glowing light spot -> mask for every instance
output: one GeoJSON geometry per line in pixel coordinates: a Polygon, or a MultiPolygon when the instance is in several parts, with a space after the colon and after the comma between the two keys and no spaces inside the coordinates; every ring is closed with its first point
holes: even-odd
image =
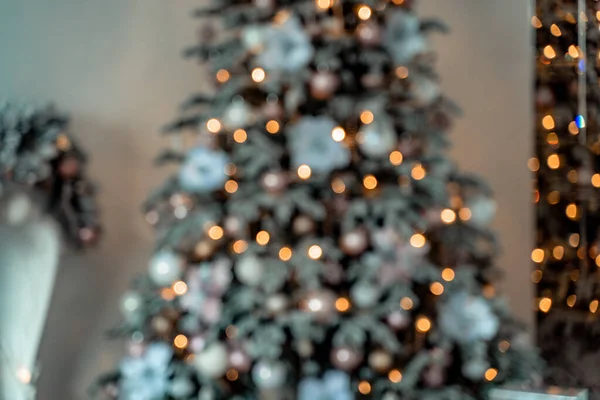
{"type": "Polygon", "coordinates": [[[237,168],[235,164],[231,163],[227,163],[224,169],[225,174],[229,176],[233,176],[237,172],[237,168]]]}
{"type": "Polygon", "coordinates": [[[556,57],[556,53],[552,46],[551,45],[547,45],[543,50],[543,53],[546,58],[550,59],[550,60],[555,58],[556,57]]]}
{"type": "Polygon", "coordinates": [[[221,129],[221,125],[220,121],[214,118],[207,120],[206,126],[210,133],[218,133],[221,129]]]}
{"type": "Polygon", "coordinates": [[[334,179],[332,182],[331,186],[333,191],[338,194],[340,194],[344,192],[346,188],[346,186],[342,180],[340,179],[334,179]]]}
{"type": "Polygon", "coordinates": [[[365,188],[371,190],[376,188],[378,183],[376,178],[372,175],[366,175],[363,180],[363,184],[365,188]]]}
{"type": "Polygon", "coordinates": [[[534,157],[533,157],[528,160],[528,168],[533,172],[534,172],[538,171],[540,166],[538,158],[534,157]]]}
{"type": "Polygon", "coordinates": [[[403,156],[401,152],[399,151],[394,151],[390,153],[389,159],[391,164],[395,166],[402,164],[403,160],[403,156]]]}
{"type": "Polygon", "coordinates": [[[397,383],[401,382],[403,377],[401,372],[399,370],[395,369],[394,369],[390,371],[389,370],[388,376],[389,380],[393,383],[397,383]]]}
{"type": "Polygon", "coordinates": [[[256,68],[252,71],[251,76],[253,81],[259,83],[264,81],[266,77],[266,73],[265,73],[264,69],[260,68],[256,68]]]}
{"type": "Polygon", "coordinates": [[[591,182],[594,187],[599,188],[600,186],[600,174],[596,173],[591,177],[591,182]]]}
{"type": "Polygon", "coordinates": [[[579,56],[579,52],[576,46],[572,45],[570,45],[568,49],[568,54],[573,58],[578,58],[579,56]]]}
{"type": "Polygon", "coordinates": [[[217,72],[216,77],[218,82],[223,83],[227,82],[230,78],[230,74],[227,70],[223,69],[222,69],[217,72]]]}
{"type": "Polygon", "coordinates": [[[333,0],[316,0],[316,3],[317,7],[323,10],[325,10],[332,7],[333,3],[333,0]]]}
{"type": "Polygon", "coordinates": [[[346,136],[346,134],[345,130],[341,127],[338,126],[333,129],[331,134],[334,141],[339,142],[343,141],[346,136]]]}
{"type": "Polygon", "coordinates": [[[567,216],[569,218],[573,220],[577,218],[578,211],[578,207],[575,204],[571,203],[566,208],[565,213],[567,216]]]}
{"type": "Polygon", "coordinates": [[[556,133],[554,132],[550,132],[547,137],[547,143],[553,146],[557,146],[559,143],[559,139],[556,133]]]}
{"type": "Polygon", "coordinates": [[[563,258],[564,254],[564,247],[559,245],[558,245],[554,247],[552,253],[554,258],[558,260],[560,260],[563,258]]]}
{"type": "Polygon", "coordinates": [[[367,20],[371,17],[372,13],[372,11],[370,7],[365,5],[361,5],[358,9],[357,13],[359,18],[362,20],[367,20]]]}
{"type": "Polygon", "coordinates": [[[271,134],[276,134],[280,129],[280,125],[277,121],[273,120],[271,120],[267,122],[266,127],[267,132],[268,132],[271,134]]]}
{"type": "Polygon", "coordinates": [[[572,247],[576,247],[578,246],[580,241],[580,237],[578,233],[574,233],[570,235],[569,239],[569,243],[572,247]]]}
{"type": "Polygon", "coordinates": [[[464,221],[467,221],[471,219],[472,213],[470,209],[466,207],[464,207],[459,210],[459,218],[464,221]]]}
{"type": "Polygon", "coordinates": [[[163,288],[161,291],[161,298],[165,300],[166,301],[172,301],[175,297],[175,292],[170,288],[163,288]]]}
{"type": "Polygon", "coordinates": [[[545,255],[544,250],[540,249],[542,248],[537,248],[532,251],[531,256],[532,261],[536,262],[537,263],[541,263],[544,259],[545,255]]]}
{"type": "Polygon", "coordinates": [[[599,304],[598,300],[592,300],[594,301],[590,302],[589,307],[590,312],[595,313],[596,313],[599,304]]]}
{"type": "Polygon", "coordinates": [[[173,284],[173,290],[175,293],[176,294],[181,296],[182,295],[186,293],[188,289],[188,287],[186,283],[182,281],[178,281],[173,284]]]}
{"type": "Polygon", "coordinates": [[[259,245],[263,246],[269,243],[270,239],[270,236],[268,232],[263,230],[263,231],[258,232],[256,236],[256,241],[259,245]]]}
{"type": "Polygon", "coordinates": [[[507,352],[510,347],[510,342],[506,341],[508,340],[504,340],[500,342],[499,341],[498,347],[500,352],[505,353],[507,352]]]}
{"type": "Polygon", "coordinates": [[[19,381],[24,384],[28,384],[31,383],[32,377],[32,375],[30,371],[26,368],[22,367],[23,368],[19,368],[16,372],[16,376],[19,381]]]}
{"type": "Polygon", "coordinates": [[[550,309],[552,305],[552,301],[551,299],[547,297],[544,297],[539,300],[539,308],[541,312],[547,313],[550,309]]]}
{"type": "Polygon", "coordinates": [[[432,294],[437,295],[441,295],[444,291],[444,287],[441,283],[437,282],[435,282],[430,285],[430,290],[432,294]]]}
{"type": "Polygon", "coordinates": [[[559,203],[560,199],[560,192],[556,191],[551,191],[547,196],[547,200],[549,204],[554,205],[559,203]]]}
{"type": "Polygon", "coordinates": [[[310,178],[312,174],[312,172],[309,166],[305,164],[298,166],[298,168],[297,173],[300,178],[305,180],[310,178]]]}
{"type": "Polygon", "coordinates": [[[537,29],[541,28],[543,26],[541,21],[537,16],[533,16],[531,20],[532,25],[537,29]]]}
{"type": "Polygon", "coordinates": [[[489,368],[485,373],[485,378],[487,381],[491,381],[495,379],[496,378],[498,374],[498,370],[494,368],[489,368]]]}
{"type": "Polygon", "coordinates": [[[556,24],[552,24],[550,28],[551,34],[556,37],[559,37],[563,34],[562,33],[560,29],[556,24]]]}
{"type": "Polygon", "coordinates": [[[182,334],[175,336],[174,343],[175,347],[182,349],[186,348],[188,344],[188,338],[184,335],[180,335],[182,334]]]}
{"type": "Polygon", "coordinates": [[[57,137],[56,142],[56,146],[59,150],[63,151],[67,151],[70,149],[72,145],[70,140],[68,136],[64,134],[59,134],[57,137]]]}
{"type": "Polygon", "coordinates": [[[426,243],[426,239],[424,235],[420,234],[415,234],[411,236],[410,241],[411,246],[412,246],[416,248],[422,248],[426,243]]]}
{"type": "Polygon", "coordinates": [[[374,116],[372,112],[368,110],[366,110],[362,112],[360,116],[360,119],[363,124],[370,124],[373,122],[374,118],[374,116]]]}
{"type": "Polygon", "coordinates": [[[246,131],[242,129],[239,129],[235,131],[233,135],[234,141],[236,141],[238,143],[244,143],[247,139],[247,135],[246,131]]]}
{"type": "Polygon", "coordinates": [[[238,328],[234,325],[228,325],[225,332],[227,337],[232,339],[236,337],[238,334],[238,328]]]}
{"type": "Polygon", "coordinates": [[[371,385],[366,381],[361,381],[358,386],[358,389],[361,394],[366,395],[370,393],[371,391],[371,385]]]}
{"type": "Polygon", "coordinates": [[[579,129],[575,121],[571,121],[568,126],[568,130],[571,135],[576,135],[579,133],[579,129]]]}
{"type": "Polygon", "coordinates": [[[442,279],[448,282],[452,281],[455,277],[455,273],[453,269],[449,268],[445,268],[442,272],[441,277],[442,275],[442,279]]]}
{"type": "Polygon", "coordinates": [[[240,254],[246,251],[248,246],[247,242],[243,240],[236,240],[238,241],[234,242],[233,247],[234,252],[240,254]]]}
{"type": "Polygon", "coordinates": [[[340,312],[345,312],[349,310],[351,305],[348,299],[343,297],[341,297],[336,300],[335,305],[336,310],[338,310],[340,312]]]}
{"type": "Polygon", "coordinates": [[[578,128],[581,129],[586,127],[586,124],[585,119],[582,115],[579,115],[575,118],[575,122],[578,128]]]}
{"type": "Polygon", "coordinates": [[[560,167],[560,159],[558,155],[556,154],[552,154],[548,156],[547,161],[547,165],[552,169],[556,169],[560,167]]]}
{"type": "Polygon", "coordinates": [[[416,330],[421,333],[425,333],[429,331],[431,328],[431,322],[427,317],[421,316],[417,319],[416,324],[416,330]]]}
{"type": "Polygon", "coordinates": [[[226,372],[226,378],[230,381],[235,381],[239,378],[239,374],[238,371],[232,368],[226,372]]]}
{"type": "Polygon", "coordinates": [[[573,294],[568,296],[566,302],[569,307],[574,307],[574,306],[576,303],[577,299],[576,295],[573,294]]]}
{"type": "Polygon", "coordinates": [[[414,304],[411,298],[407,297],[405,297],[401,299],[400,304],[401,308],[407,311],[412,309],[414,304]]]}
{"type": "Polygon", "coordinates": [[[424,178],[426,174],[426,172],[424,168],[419,164],[412,168],[411,174],[412,178],[416,180],[420,180],[424,178]]]}
{"type": "Polygon", "coordinates": [[[323,252],[321,247],[317,245],[312,245],[308,250],[308,254],[311,259],[316,260],[320,258],[322,256],[323,252]]]}
{"type": "Polygon", "coordinates": [[[288,261],[291,259],[292,255],[292,250],[288,247],[282,247],[279,252],[279,258],[283,261],[288,261]]]}
{"type": "Polygon", "coordinates": [[[543,274],[541,270],[536,270],[532,272],[532,281],[535,283],[539,283],[541,280],[543,276],[543,274]]]}
{"type": "Polygon", "coordinates": [[[228,193],[232,194],[236,192],[237,192],[239,186],[237,182],[234,180],[228,180],[225,184],[225,191],[228,193]]]}
{"type": "Polygon", "coordinates": [[[456,213],[451,209],[444,209],[441,213],[441,218],[444,223],[449,224],[455,222],[456,218],[456,213]]]}
{"type": "Polygon", "coordinates": [[[307,305],[308,309],[313,312],[317,312],[323,309],[323,304],[321,300],[317,298],[312,298],[308,300],[307,305]]]}
{"type": "Polygon", "coordinates": [[[404,79],[408,78],[409,74],[409,70],[407,67],[403,66],[400,66],[396,68],[396,74],[400,79],[404,79]]]}
{"type": "Polygon", "coordinates": [[[222,228],[220,226],[216,225],[214,226],[213,226],[208,230],[208,234],[210,238],[214,240],[218,240],[222,238],[224,234],[224,232],[222,228]]]}

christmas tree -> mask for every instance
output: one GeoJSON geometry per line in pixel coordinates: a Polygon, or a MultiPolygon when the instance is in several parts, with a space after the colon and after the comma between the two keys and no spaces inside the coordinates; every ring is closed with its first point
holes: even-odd
{"type": "Polygon", "coordinates": [[[496,210],[488,186],[475,176],[460,173],[445,154],[448,130],[458,108],[440,92],[427,35],[445,29],[439,21],[418,19],[412,0],[220,0],[196,13],[204,22],[203,43],[186,52],[211,67],[216,86],[215,94],[197,94],[185,102],[183,116],[165,129],[175,146],[159,156],[159,163],[180,163],[178,172],[148,198],[145,218],[157,228],[157,243],[147,276],[140,278],[121,302],[127,320],[119,331],[130,336],[129,353],[117,372],[103,379],[105,393],[120,399],[479,399],[493,386],[534,377],[539,361],[492,285],[499,271],[493,263],[498,251],[496,236],[487,226],[496,210]],[[216,20],[223,32],[216,35],[216,20]]]}
{"type": "Polygon", "coordinates": [[[598,2],[589,0],[558,1],[554,0],[537,0],[537,14],[531,19],[536,31],[537,56],[536,65],[536,156],[530,160],[530,169],[535,172],[536,184],[534,193],[537,213],[537,245],[532,254],[532,259],[536,264],[532,279],[537,283],[538,329],[539,342],[544,356],[548,361],[548,382],[569,386],[590,387],[596,399],[600,394],[600,386],[594,370],[600,359],[600,348],[596,340],[598,299],[597,269],[600,264],[598,236],[599,228],[597,191],[600,186],[600,176],[598,166],[600,151],[598,106],[600,102],[598,51],[599,31],[598,2]]]}

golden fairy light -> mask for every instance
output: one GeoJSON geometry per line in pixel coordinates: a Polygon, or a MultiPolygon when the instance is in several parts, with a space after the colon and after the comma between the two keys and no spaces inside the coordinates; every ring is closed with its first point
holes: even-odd
{"type": "Polygon", "coordinates": [[[305,180],[310,178],[312,174],[312,172],[309,166],[305,164],[298,166],[298,168],[297,173],[300,178],[305,180]]]}
{"type": "Polygon", "coordinates": [[[451,268],[446,268],[441,272],[442,279],[448,282],[452,281],[455,277],[455,273],[453,269],[451,268]]]}
{"type": "Polygon", "coordinates": [[[577,58],[579,57],[579,53],[578,48],[574,45],[570,45],[568,49],[568,54],[573,58],[577,58]]]}
{"type": "Polygon", "coordinates": [[[172,288],[175,293],[176,294],[180,296],[185,294],[187,292],[188,288],[187,284],[185,282],[181,281],[178,281],[174,283],[172,288]]]}
{"type": "Polygon", "coordinates": [[[560,167],[560,159],[558,155],[556,154],[552,154],[548,156],[547,161],[547,165],[552,169],[556,169],[560,167]]]}
{"type": "Polygon", "coordinates": [[[182,349],[186,348],[188,344],[188,338],[184,335],[180,334],[175,337],[174,342],[175,347],[182,349]]]}
{"type": "Polygon", "coordinates": [[[555,259],[560,260],[563,258],[564,254],[564,247],[559,245],[558,245],[553,248],[552,254],[555,259]]]}
{"type": "Polygon", "coordinates": [[[360,19],[364,21],[369,19],[371,17],[372,13],[372,11],[370,7],[366,5],[360,5],[358,9],[357,14],[360,19]]]}
{"type": "Polygon", "coordinates": [[[591,179],[591,183],[594,187],[599,188],[600,186],[600,174],[596,173],[592,175],[591,179]]]}
{"type": "Polygon", "coordinates": [[[221,129],[221,124],[219,120],[215,118],[214,118],[207,120],[206,126],[210,133],[218,133],[221,129]]]}
{"type": "Polygon", "coordinates": [[[175,293],[173,289],[171,288],[163,288],[161,291],[161,295],[162,299],[168,301],[172,301],[175,297],[175,293]]]}
{"type": "Polygon", "coordinates": [[[27,385],[27,384],[31,383],[32,378],[32,374],[31,373],[27,368],[23,367],[22,367],[18,369],[17,368],[16,375],[17,379],[22,383],[27,385]]]}
{"type": "Polygon", "coordinates": [[[528,168],[533,172],[534,172],[538,171],[540,166],[539,161],[537,157],[533,157],[528,160],[528,168]]]}
{"type": "Polygon", "coordinates": [[[590,312],[595,313],[596,313],[599,304],[598,300],[592,300],[594,301],[590,302],[589,307],[590,312]]]}
{"type": "Polygon", "coordinates": [[[548,297],[544,297],[539,300],[539,304],[538,305],[541,312],[547,313],[550,309],[552,305],[552,300],[548,297]]]}
{"type": "Polygon", "coordinates": [[[426,172],[424,168],[423,168],[421,164],[418,164],[414,166],[411,172],[411,174],[412,178],[416,180],[420,180],[424,178],[426,174],[426,172]]]}
{"type": "Polygon", "coordinates": [[[396,73],[397,77],[401,79],[405,79],[408,78],[409,74],[409,71],[407,67],[403,66],[400,66],[396,68],[396,73]]]}
{"type": "Polygon", "coordinates": [[[366,395],[370,393],[371,391],[371,384],[366,381],[361,381],[358,386],[358,389],[361,394],[366,395]]]}
{"type": "Polygon", "coordinates": [[[569,133],[573,135],[577,135],[579,132],[579,128],[576,123],[575,121],[571,121],[568,126],[568,129],[569,133]]]}
{"type": "Polygon", "coordinates": [[[361,113],[360,118],[361,122],[366,125],[366,124],[370,124],[373,122],[374,118],[374,116],[372,112],[368,110],[366,110],[361,113]]]}
{"type": "Polygon", "coordinates": [[[598,255],[597,257],[596,255],[595,262],[596,266],[599,267],[600,267],[600,255],[598,255]]]}
{"type": "Polygon", "coordinates": [[[378,183],[376,178],[372,175],[368,175],[364,177],[363,182],[364,187],[370,190],[374,189],[376,188],[378,183]]]}
{"type": "Polygon", "coordinates": [[[226,328],[225,332],[227,337],[231,339],[237,337],[239,329],[234,325],[228,325],[226,328]]]}
{"type": "Polygon", "coordinates": [[[321,247],[317,245],[311,245],[308,250],[308,254],[311,259],[316,260],[320,258],[322,256],[323,252],[321,247]]]}
{"type": "Polygon", "coordinates": [[[552,24],[550,28],[551,34],[556,37],[559,37],[563,34],[562,33],[560,29],[556,24],[552,24]]]}
{"type": "Polygon", "coordinates": [[[238,143],[244,143],[247,139],[247,133],[245,130],[241,129],[237,129],[234,133],[233,135],[234,141],[236,141],[238,143]]]}
{"type": "Polygon", "coordinates": [[[541,280],[543,276],[543,272],[541,270],[537,269],[536,270],[532,272],[532,281],[535,283],[539,283],[541,280]]]}
{"type": "Polygon", "coordinates": [[[57,137],[56,142],[56,146],[59,150],[64,151],[68,151],[71,147],[71,142],[67,135],[63,134],[59,134],[57,137]]]}
{"type": "Polygon", "coordinates": [[[344,297],[341,297],[336,300],[335,305],[336,310],[340,312],[347,312],[350,308],[350,303],[348,299],[344,297]]]}
{"type": "Polygon", "coordinates": [[[323,10],[325,10],[331,8],[333,4],[333,0],[316,0],[316,3],[317,7],[323,10]]]}
{"type": "Polygon", "coordinates": [[[565,213],[569,219],[575,220],[577,217],[578,211],[578,207],[573,202],[566,207],[565,213]]]}
{"type": "Polygon", "coordinates": [[[235,164],[231,163],[227,163],[224,169],[225,174],[229,176],[233,176],[237,172],[237,168],[235,164]]]}
{"type": "Polygon", "coordinates": [[[576,170],[574,169],[572,169],[568,172],[567,177],[568,181],[572,183],[577,183],[578,179],[578,175],[576,170]]]}
{"type": "Polygon", "coordinates": [[[430,286],[430,290],[432,294],[437,295],[441,295],[444,291],[444,287],[441,283],[437,282],[433,282],[430,286]]]}
{"type": "Polygon", "coordinates": [[[227,70],[223,69],[221,69],[217,72],[216,77],[218,82],[223,83],[227,82],[230,78],[230,74],[227,70]]]}
{"type": "Polygon", "coordinates": [[[549,204],[554,205],[559,203],[560,201],[560,192],[558,191],[551,191],[547,196],[547,200],[549,204]]]}
{"type": "Polygon", "coordinates": [[[556,53],[552,46],[550,45],[546,45],[548,46],[544,47],[543,52],[544,56],[549,59],[553,59],[556,57],[556,53]]]}
{"type": "Polygon", "coordinates": [[[537,29],[541,28],[543,26],[541,21],[537,16],[533,16],[531,20],[532,25],[537,29]]]}
{"type": "Polygon", "coordinates": [[[400,304],[401,308],[407,311],[412,309],[414,303],[413,303],[412,299],[408,297],[405,297],[401,299],[400,304]]]}
{"type": "Polygon", "coordinates": [[[578,246],[580,241],[580,237],[578,233],[572,233],[569,237],[569,243],[572,247],[576,247],[578,246]]]}
{"type": "Polygon", "coordinates": [[[240,254],[246,251],[248,247],[248,245],[246,241],[242,240],[236,240],[238,241],[234,242],[233,247],[234,252],[240,254]]]}
{"type": "Polygon", "coordinates": [[[544,259],[545,255],[544,250],[540,248],[537,248],[532,251],[531,256],[532,261],[536,262],[537,263],[541,263],[544,259]]]}
{"type": "Polygon", "coordinates": [[[208,234],[210,238],[214,240],[218,240],[222,238],[224,233],[223,228],[217,225],[214,225],[216,226],[212,226],[208,231],[208,234]]]}
{"type": "Polygon", "coordinates": [[[543,127],[548,130],[551,130],[555,128],[555,123],[554,119],[551,115],[547,115],[543,117],[542,122],[543,127]]]}
{"type": "Polygon", "coordinates": [[[267,132],[268,132],[271,134],[276,134],[278,131],[279,133],[280,125],[277,121],[273,120],[271,120],[267,122],[266,127],[267,132]]]}
{"type": "Polygon", "coordinates": [[[337,126],[339,127],[336,127],[332,130],[331,135],[334,141],[339,142],[343,141],[346,136],[346,134],[345,130],[341,127],[337,126]]]}
{"type": "Polygon", "coordinates": [[[410,239],[410,245],[416,248],[421,248],[426,245],[426,241],[425,236],[419,233],[415,234],[413,234],[410,239]]]}
{"type": "Polygon", "coordinates": [[[456,213],[451,209],[443,209],[441,213],[441,219],[444,223],[449,224],[455,222],[456,218],[456,213]]]}
{"type": "Polygon", "coordinates": [[[403,377],[401,372],[399,370],[395,369],[392,370],[388,372],[388,379],[393,383],[397,383],[401,382],[402,378],[403,377]]]}
{"type": "Polygon", "coordinates": [[[239,374],[237,370],[233,368],[230,368],[226,373],[226,378],[230,381],[235,381],[239,378],[239,374]]]}
{"type": "Polygon", "coordinates": [[[574,294],[567,296],[566,302],[568,307],[574,307],[574,306],[576,303],[577,298],[575,294],[574,294]]]}
{"type": "Polygon", "coordinates": [[[234,180],[228,180],[225,184],[225,189],[228,193],[232,194],[238,191],[238,183],[234,180]]]}
{"type": "Polygon", "coordinates": [[[331,184],[332,189],[335,193],[340,194],[344,192],[346,188],[346,186],[342,180],[338,178],[337,178],[333,180],[331,184]]]}
{"type": "Polygon", "coordinates": [[[471,210],[467,207],[464,207],[460,209],[458,214],[460,219],[464,221],[467,221],[471,219],[472,214],[471,210]]]}
{"type": "Polygon", "coordinates": [[[263,246],[269,243],[270,239],[270,236],[268,232],[263,230],[259,232],[258,232],[256,236],[256,241],[259,245],[263,246]]]}
{"type": "Polygon", "coordinates": [[[260,68],[256,68],[252,70],[251,76],[253,81],[259,83],[264,81],[266,77],[266,73],[265,73],[264,69],[260,68]]]}
{"type": "Polygon", "coordinates": [[[507,340],[503,340],[499,342],[498,347],[498,348],[500,352],[505,353],[509,350],[510,346],[510,342],[507,341],[507,340]]]}
{"type": "Polygon", "coordinates": [[[391,164],[395,166],[402,164],[403,160],[403,156],[401,152],[396,150],[390,153],[389,159],[391,164]]]}
{"type": "Polygon", "coordinates": [[[292,250],[288,247],[282,247],[279,252],[279,258],[283,261],[288,261],[291,259],[292,255],[292,250]]]}
{"type": "Polygon", "coordinates": [[[417,319],[416,324],[416,330],[421,333],[425,333],[429,331],[431,328],[431,322],[428,318],[424,316],[421,316],[417,319]]]}
{"type": "Polygon", "coordinates": [[[550,132],[547,136],[547,143],[553,146],[555,146],[559,145],[559,140],[558,135],[554,132],[550,132]]]}
{"type": "Polygon", "coordinates": [[[495,379],[496,378],[498,374],[498,370],[494,368],[489,368],[485,373],[485,378],[487,381],[491,381],[495,379]]]}

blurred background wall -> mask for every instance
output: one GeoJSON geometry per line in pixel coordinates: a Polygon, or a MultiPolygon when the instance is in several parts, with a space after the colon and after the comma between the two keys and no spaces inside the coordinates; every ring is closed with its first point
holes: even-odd
{"type": "MultiPolygon", "coordinates": [[[[202,69],[180,57],[182,48],[196,41],[198,26],[188,13],[200,0],[180,0],[173,2],[162,0],[0,0],[0,98],[40,102],[55,101],[60,108],[70,112],[73,118],[72,130],[92,156],[90,175],[98,180],[102,189],[100,197],[106,235],[100,248],[83,256],[68,253],[64,255],[56,285],[41,351],[42,372],[38,400],[77,400],[87,398],[85,392],[97,374],[112,367],[122,351],[122,343],[107,343],[104,333],[119,319],[119,298],[134,275],[144,270],[152,248],[152,234],[140,215],[139,205],[148,191],[164,178],[166,172],[151,167],[151,159],[166,142],[157,135],[158,128],[175,116],[177,105],[190,93],[204,86],[202,69]]],[[[520,0],[487,1],[475,0],[421,0],[421,15],[442,17],[452,29],[451,35],[434,38],[444,90],[463,107],[465,114],[452,131],[454,157],[464,169],[480,173],[488,179],[496,193],[500,209],[495,222],[506,251],[498,263],[507,271],[504,288],[516,313],[531,325],[532,319],[531,304],[532,294],[529,256],[533,242],[533,209],[531,203],[531,178],[525,163],[532,153],[531,98],[532,79],[529,2],[520,0]]]]}

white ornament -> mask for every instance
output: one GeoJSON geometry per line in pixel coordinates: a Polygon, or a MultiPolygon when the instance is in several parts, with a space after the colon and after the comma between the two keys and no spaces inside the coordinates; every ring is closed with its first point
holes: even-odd
{"type": "Polygon", "coordinates": [[[257,257],[253,255],[245,255],[235,263],[235,274],[238,280],[243,284],[251,286],[255,286],[259,285],[262,280],[263,272],[264,268],[261,260],[257,257]]]}
{"type": "Polygon", "coordinates": [[[219,378],[226,372],[228,365],[228,354],[225,345],[218,343],[214,343],[205,348],[205,349],[196,355],[194,361],[196,369],[200,374],[210,378],[219,378]]]}
{"type": "Polygon", "coordinates": [[[121,310],[124,316],[128,318],[136,316],[142,306],[143,302],[143,298],[139,293],[135,292],[128,292],[122,299],[121,306],[121,310]]]}
{"type": "Polygon", "coordinates": [[[471,217],[469,220],[470,223],[475,225],[479,227],[484,227],[490,224],[494,218],[496,213],[497,207],[496,202],[492,199],[486,196],[481,195],[468,200],[466,203],[466,207],[470,209],[471,213],[471,217]]]}
{"type": "Polygon", "coordinates": [[[252,377],[255,384],[262,389],[274,389],[282,387],[286,380],[287,375],[285,366],[282,362],[265,360],[260,360],[254,367],[252,371],[252,377]]]}
{"type": "Polygon", "coordinates": [[[287,308],[288,304],[288,298],[282,294],[277,294],[268,298],[266,302],[266,307],[268,311],[275,314],[279,313],[283,311],[287,308]]]}
{"type": "Polygon", "coordinates": [[[163,250],[155,254],[150,261],[149,276],[154,283],[159,286],[169,286],[181,277],[184,263],[183,259],[178,255],[170,251],[163,250]]]}
{"type": "Polygon", "coordinates": [[[374,306],[377,302],[379,298],[380,294],[379,288],[376,285],[369,283],[364,282],[356,284],[351,288],[350,293],[353,303],[357,306],[361,308],[366,308],[374,306]]]}
{"type": "Polygon", "coordinates": [[[451,295],[446,302],[441,304],[438,311],[439,319],[439,326],[441,331],[444,335],[457,342],[463,344],[467,344],[482,340],[491,340],[497,333],[499,326],[499,319],[493,312],[489,304],[484,298],[480,297],[472,296],[465,292],[462,292],[451,295]]]}
{"type": "Polygon", "coordinates": [[[249,121],[249,118],[251,114],[251,111],[247,104],[242,100],[236,100],[226,109],[221,120],[226,128],[232,130],[245,127],[249,121]]]}
{"type": "Polygon", "coordinates": [[[220,150],[215,150],[205,147],[200,146],[191,150],[188,154],[179,172],[179,182],[184,189],[191,192],[206,193],[223,188],[223,185],[228,178],[225,172],[225,168],[229,161],[228,154],[220,150]]]}
{"type": "Polygon", "coordinates": [[[357,142],[362,153],[371,158],[376,158],[387,157],[391,151],[395,149],[397,142],[397,138],[393,128],[391,125],[385,122],[380,122],[374,121],[373,123],[363,126],[358,133],[357,142]]]}

